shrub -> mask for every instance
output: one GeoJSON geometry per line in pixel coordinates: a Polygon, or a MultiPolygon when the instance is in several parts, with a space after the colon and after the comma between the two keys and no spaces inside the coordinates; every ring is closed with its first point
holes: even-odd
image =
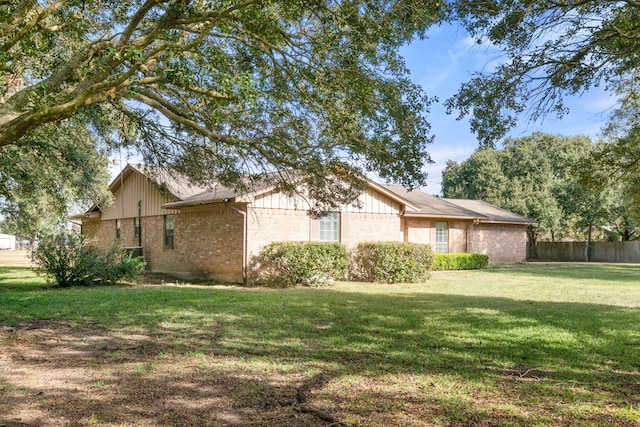
{"type": "Polygon", "coordinates": [[[353,274],[356,278],[366,281],[393,283],[403,282],[408,283],[422,282],[428,279],[434,260],[434,256],[431,246],[426,244],[391,242],[365,242],[358,245],[354,256],[353,274]]]}
{"type": "Polygon", "coordinates": [[[459,270],[480,269],[487,266],[489,260],[487,255],[471,253],[453,253],[445,254],[439,253],[435,255],[434,270],[459,270]]]}
{"type": "Polygon", "coordinates": [[[104,251],[91,245],[78,234],[65,231],[45,234],[40,238],[37,246],[31,254],[38,266],[37,271],[48,278],[51,282],[60,287],[85,286],[97,286],[112,285],[122,280],[136,280],[142,273],[145,265],[142,258],[132,258],[116,245],[104,251]]]}
{"type": "Polygon", "coordinates": [[[348,269],[349,261],[348,253],[345,247],[339,243],[323,242],[275,242],[268,245],[262,250],[263,273],[262,280],[287,286],[298,284],[308,284],[323,283],[333,280],[339,280],[345,278],[348,269]]]}

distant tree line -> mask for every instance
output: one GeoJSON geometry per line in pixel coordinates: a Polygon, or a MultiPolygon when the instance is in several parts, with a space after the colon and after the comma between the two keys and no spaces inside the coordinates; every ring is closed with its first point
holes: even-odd
{"type": "Polygon", "coordinates": [[[580,238],[586,232],[587,240],[591,240],[590,231],[595,227],[607,225],[617,240],[633,240],[638,238],[638,220],[632,197],[633,189],[626,181],[603,179],[597,182],[592,178],[604,172],[600,163],[594,160],[606,150],[608,145],[602,142],[594,143],[590,138],[582,136],[564,136],[536,133],[529,136],[505,139],[501,148],[486,147],[477,149],[470,158],[460,163],[449,161],[443,173],[443,197],[479,199],[539,221],[538,225],[529,228],[529,240],[534,248],[540,237],[551,241],[580,238]]]}

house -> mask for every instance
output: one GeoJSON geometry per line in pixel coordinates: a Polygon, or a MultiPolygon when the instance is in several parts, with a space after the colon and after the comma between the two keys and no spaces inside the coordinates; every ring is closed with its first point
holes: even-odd
{"type": "Polygon", "coordinates": [[[16,238],[14,235],[4,234],[0,234],[0,250],[12,250],[16,249],[16,238]]]}
{"type": "Polygon", "coordinates": [[[526,259],[526,227],[536,222],[480,201],[441,199],[416,190],[410,191],[398,186],[387,186],[369,181],[357,202],[318,219],[308,215],[309,204],[304,198],[287,196],[270,185],[258,186],[247,192],[238,192],[220,185],[201,187],[190,184],[187,180],[142,166],[128,165],[109,187],[116,202],[107,208],[95,206],[75,218],[81,220],[83,235],[107,246],[119,241],[121,245],[143,254],[149,270],[187,278],[201,277],[230,282],[245,282],[253,277],[257,256],[265,245],[275,241],[338,241],[350,249],[364,241],[401,241],[431,244],[436,252],[473,252],[487,254],[491,263],[517,263],[526,259]]]}

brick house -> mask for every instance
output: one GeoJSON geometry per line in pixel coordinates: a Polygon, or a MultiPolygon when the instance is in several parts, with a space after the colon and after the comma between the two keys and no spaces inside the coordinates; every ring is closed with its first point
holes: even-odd
{"type": "Polygon", "coordinates": [[[399,186],[386,186],[370,181],[357,202],[317,220],[308,215],[308,202],[301,197],[289,197],[267,185],[243,194],[219,185],[204,188],[192,185],[187,181],[139,166],[128,165],[109,187],[116,200],[113,205],[103,209],[97,206],[74,218],[82,220],[82,234],[108,245],[118,241],[123,246],[143,252],[149,270],[189,278],[199,277],[231,282],[251,280],[255,259],[264,245],[276,241],[338,241],[350,249],[364,241],[400,241],[431,244],[436,252],[473,252],[487,254],[491,263],[512,263],[525,261],[526,255],[526,227],[536,222],[480,201],[442,199],[416,190],[408,191],[399,186]]]}

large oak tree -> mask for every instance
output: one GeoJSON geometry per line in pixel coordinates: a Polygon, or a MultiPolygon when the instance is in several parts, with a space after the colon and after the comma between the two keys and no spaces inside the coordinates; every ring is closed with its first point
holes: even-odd
{"type": "MultiPolygon", "coordinates": [[[[325,208],[353,197],[353,192],[331,180],[337,178],[356,183],[361,175],[372,171],[383,179],[413,186],[424,184],[423,164],[430,161],[426,148],[431,139],[425,116],[431,101],[411,80],[397,49],[441,17],[441,3],[435,0],[58,0],[0,0],[0,151],[7,160],[0,171],[7,180],[19,181],[9,157],[17,149],[26,154],[64,158],[64,164],[79,164],[63,147],[56,145],[56,131],[73,147],[92,141],[96,154],[121,146],[135,150],[149,164],[171,168],[198,182],[218,181],[230,185],[247,184],[244,175],[295,169],[301,182],[307,182],[325,208]],[[44,127],[50,138],[39,138],[44,127]]],[[[11,204],[12,194],[0,185],[0,196],[11,204]]],[[[286,187],[291,182],[284,179],[279,182],[286,187]]]]}
{"type": "MultiPolygon", "coordinates": [[[[605,131],[609,143],[601,147],[583,167],[583,182],[597,189],[605,181],[623,180],[628,183],[628,188],[636,188],[640,178],[640,123],[638,116],[640,49],[640,2],[630,0],[451,0],[450,18],[463,24],[478,43],[495,47],[502,53],[496,62],[497,66],[485,73],[476,73],[447,103],[450,111],[457,111],[461,117],[469,115],[472,129],[477,135],[481,145],[492,146],[525,117],[535,121],[549,115],[563,116],[568,112],[567,97],[579,96],[594,88],[603,88],[617,103],[611,111],[610,124],[605,131]]],[[[628,194],[640,207],[640,192],[632,191],[628,194]]]]}

